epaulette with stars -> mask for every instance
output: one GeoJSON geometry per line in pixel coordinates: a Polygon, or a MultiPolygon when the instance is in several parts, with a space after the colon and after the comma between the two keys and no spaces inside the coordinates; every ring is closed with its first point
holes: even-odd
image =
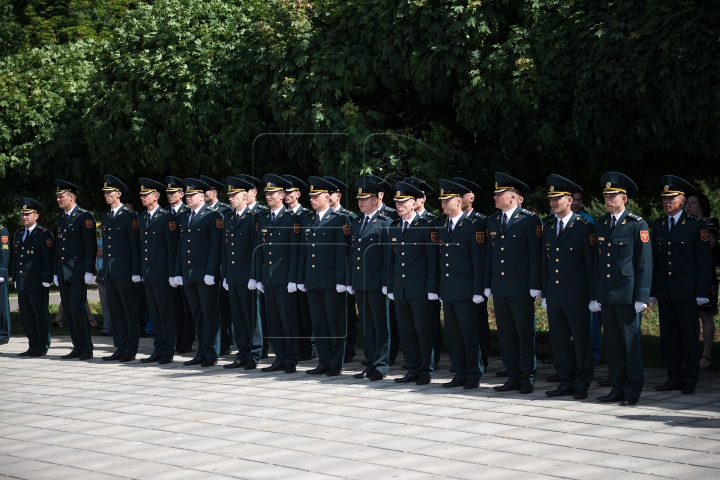
{"type": "Polygon", "coordinates": [[[89,212],[87,210],[81,207],[78,207],[77,212],[82,214],[83,213],[89,212]]]}
{"type": "Polygon", "coordinates": [[[382,214],[378,214],[376,218],[378,219],[385,220],[391,220],[391,218],[382,214]]]}
{"type": "Polygon", "coordinates": [[[500,210],[497,210],[497,211],[491,214],[488,218],[492,218],[499,219],[500,217],[500,210]]]}
{"type": "Polygon", "coordinates": [[[555,215],[550,215],[542,219],[542,224],[545,225],[551,223],[556,218],[555,215]]]}
{"type": "Polygon", "coordinates": [[[523,208],[520,208],[520,213],[522,213],[529,216],[533,216],[538,215],[534,212],[523,208]]]}
{"type": "Polygon", "coordinates": [[[577,221],[581,222],[586,225],[590,223],[587,219],[580,215],[576,215],[575,217],[575,221],[577,221]]]}
{"type": "Polygon", "coordinates": [[[642,217],[638,215],[630,213],[627,216],[627,218],[632,219],[636,221],[638,221],[642,220],[642,217]]]}
{"type": "Polygon", "coordinates": [[[702,219],[699,217],[689,213],[687,214],[686,214],[689,219],[697,221],[701,221],[702,219]]]}

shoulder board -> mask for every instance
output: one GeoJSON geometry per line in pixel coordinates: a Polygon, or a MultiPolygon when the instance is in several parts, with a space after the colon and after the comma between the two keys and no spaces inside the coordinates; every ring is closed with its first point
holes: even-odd
{"type": "Polygon", "coordinates": [[[698,217],[692,214],[687,214],[687,217],[692,220],[699,221],[701,220],[700,217],[698,217]]]}
{"type": "Polygon", "coordinates": [[[485,215],[480,212],[476,211],[473,211],[474,216],[478,218],[479,219],[483,219],[488,218],[485,215]]]}
{"type": "Polygon", "coordinates": [[[555,219],[555,217],[554,215],[550,215],[542,219],[543,226],[544,225],[548,223],[549,223],[555,219]]]}
{"type": "Polygon", "coordinates": [[[428,218],[433,219],[438,218],[438,215],[437,215],[432,212],[428,211],[425,216],[425,217],[422,218],[428,218]]]}
{"type": "Polygon", "coordinates": [[[575,220],[576,221],[582,222],[584,224],[588,224],[589,222],[587,219],[579,215],[576,215],[575,220]]]}
{"type": "Polygon", "coordinates": [[[627,216],[627,218],[630,218],[636,221],[638,221],[642,220],[642,217],[631,213],[630,212],[627,216]]]}
{"type": "Polygon", "coordinates": [[[499,220],[500,215],[500,211],[498,210],[489,216],[489,218],[498,218],[499,220]]]}
{"type": "Polygon", "coordinates": [[[601,220],[609,218],[610,214],[608,211],[607,213],[602,216],[597,220],[598,222],[598,224],[601,220]]]}
{"type": "Polygon", "coordinates": [[[78,207],[78,208],[77,212],[80,213],[87,213],[87,210],[81,207],[78,207]]]}
{"type": "Polygon", "coordinates": [[[402,219],[398,220],[396,220],[391,223],[391,226],[396,227],[401,227],[402,223],[402,219]]]}
{"type": "Polygon", "coordinates": [[[15,232],[15,235],[22,234],[24,230],[24,227],[20,228],[15,232]]]}
{"type": "Polygon", "coordinates": [[[261,210],[269,210],[269,207],[268,207],[264,205],[258,204],[256,207],[256,209],[261,210]]]}
{"type": "Polygon", "coordinates": [[[162,207],[160,207],[158,211],[158,213],[167,214],[169,213],[169,210],[162,207]]]}
{"type": "Polygon", "coordinates": [[[527,210],[523,208],[521,208],[520,211],[522,213],[529,216],[533,216],[537,215],[536,213],[529,210],[527,210]]]}
{"type": "Polygon", "coordinates": [[[434,219],[435,221],[435,218],[428,218],[427,216],[425,217],[419,217],[418,220],[429,224],[430,222],[431,224],[434,219]]]}
{"type": "Polygon", "coordinates": [[[466,220],[474,224],[477,220],[477,217],[466,217],[466,220]]]}
{"type": "Polygon", "coordinates": [[[385,214],[378,214],[377,217],[378,219],[385,220],[390,220],[390,218],[389,217],[384,215],[385,214]]]}

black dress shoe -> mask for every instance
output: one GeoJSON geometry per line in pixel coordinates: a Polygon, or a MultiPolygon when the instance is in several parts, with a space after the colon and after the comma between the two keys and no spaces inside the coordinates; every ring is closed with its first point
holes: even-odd
{"type": "Polygon", "coordinates": [[[342,368],[338,367],[330,367],[326,373],[327,376],[340,376],[342,372],[342,368]]]}
{"type": "Polygon", "coordinates": [[[588,397],[586,389],[576,389],[575,388],[573,397],[577,400],[582,400],[587,398],[588,397]]]}
{"type": "Polygon", "coordinates": [[[162,357],[163,356],[159,353],[153,353],[148,357],[140,360],[141,363],[151,363],[158,362],[162,357]]]}
{"type": "Polygon", "coordinates": [[[691,394],[695,393],[695,387],[693,386],[683,386],[682,389],[682,394],[691,394]]]}
{"type": "Polygon", "coordinates": [[[219,356],[224,356],[231,355],[232,353],[232,349],[228,348],[220,352],[219,356]]]}
{"type": "Polygon", "coordinates": [[[187,366],[191,366],[198,365],[202,364],[205,360],[204,358],[200,358],[196,357],[188,361],[183,362],[184,365],[187,366]]]}
{"type": "Polygon", "coordinates": [[[406,383],[415,382],[417,381],[419,377],[417,375],[408,373],[406,375],[400,378],[395,378],[394,381],[398,383],[406,383]]]}
{"type": "Polygon", "coordinates": [[[109,356],[103,357],[102,358],[103,361],[112,361],[119,360],[122,358],[123,354],[119,352],[116,351],[116,352],[109,356]]]}
{"type": "Polygon", "coordinates": [[[516,383],[512,383],[508,380],[505,384],[493,387],[495,391],[501,392],[505,392],[510,391],[519,390],[520,386],[516,383]]]}
{"type": "Polygon", "coordinates": [[[611,381],[608,379],[606,380],[604,380],[598,381],[598,385],[602,386],[603,387],[611,387],[612,385],[611,381]]]}
{"type": "Polygon", "coordinates": [[[415,385],[426,385],[431,383],[431,377],[427,375],[420,375],[415,383],[417,384],[415,385]]]}
{"type": "Polygon", "coordinates": [[[603,403],[619,402],[619,401],[623,400],[623,395],[621,394],[616,394],[610,393],[610,394],[603,396],[598,397],[597,400],[603,403]]]}
{"type": "Polygon", "coordinates": [[[368,375],[368,379],[372,381],[378,381],[383,379],[386,378],[386,374],[383,373],[377,370],[376,370],[372,372],[372,373],[368,375]]]}
{"type": "Polygon", "coordinates": [[[570,387],[566,387],[558,386],[555,390],[547,391],[544,393],[549,397],[558,397],[565,396],[574,395],[574,389],[570,387]]]}
{"type": "Polygon", "coordinates": [[[658,391],[667,391],[682,390],[682,386],[678,384],[674,384],[668,381],[661,385],[660,385],[653,387],[658,391]]]}
{"type": "Polygon", "coordinates": [[[363,372],[355,374],[353,376],[354,379],[362,379],[366,378],[367,372],[364,372],[363,370],[363,372]]]}
{"type": "Polygon", "coordinates": [[[626,395],[623,399],[620,404],[622,406],[630,406],[638,404],[639,398],[633,395],[626,395]]]}
{"type": "Polygon", "coordinates": [[[285,369],[285,366],[282,364],[272,364],[271,366],[265,367],[260,370],[263,372],[271,372],[280,371],[285,369]]]}
{"type": "Polygon", "coordinates": [[[217,357],[212,359],[205,359],[201,364],[200,363],[201,367],[210,367],[216,365],[217,365],[218,361],[217,357]]]}
{"type": "Polygon", "coordinates": [[[43,356],[47,354],[47,350],[43,350],[39,351],[33,351],[30,355],[30,357],[38,357],[43,356]]]}
{"type": "Polygon", "coordinates": [[[127,354],[123,354],[122,358],[120,358],[119,362],[129,362],[136,359],[136,354],[132,353],[125,353],[127,354]]]}
{"type": "Polygon", "coordinates": [[[168,364],[173,362],[173,356],[171,355],[162,355],[159,361],[158,360],[158,364],[168,364]]]}
{"type": "Polygon", "coordinates": [[[363,360],[359,363],[361,363],[361,365],[367,366],[369,365],[369,361],[367,360],[363,360]]]}
{"type": "Polygon", "coordinates": [[[321,375],[327,373],[329,369],[329,367],[321,365],[319,365],[311,370],[307,370],[306,373],[312,375],[321,375]]]}
{"type": "Polygon", "coordinates": [[[457,387],[464,386],[466,382],[466,380],[462,380],[454,378],[449,382],[445,382],[447,383],[442,384],[442,387],[447,388],[453,388],[457,387]]]}
{"type": "Polygon", "coordinates": [[[93,357],[93,353],[91,352],[87,352],[89,353],[82,353],[78,358],[78,360],[82,361],[92,359],[93,357]]]}
{"type": "Polygon", "coordinates": [[[506,370],[500,370],[502,371],[497,371],[495,375],[498,377],[507,377],[509,376],[506,370]]]}
{"type": "Polygon", "coordinates": [[[261,355],[261,359],[265,359],[269,358],[269,356],[267,352],[265,350],[261,355]]]}
{"type": "Polygon", "coordinates": [[[81,352],[78,350],[74,350],[67,354],[60,357],[62,359],[70,359],[77,358],[81,356],[81,352]]]}
{"type": "Polygon", "coordinates": [[[232,363],[223,365],[223,368],[228,369],[233,369],[240,368],[245,366],[247,362],[247,360],[245,360],[235,359],[232,363]]]}
{"type": "Polygon", "coordinates": [[[296,365],[286,365],[284,371],[287,374],[296,373],[296,365]]]}
{"type": "Polygon", "coordinates": [[[306,354],[299,356],[299,361],[311,361],[312,359],[312,353],[307,353],[309,354],[306,354]]]}
{"type": "Polygon", "coordinates": [[[18,354],[18,356],[23,357],[30,357],[33,352],[34,351],[29,349],[24,352],[18,354]]]}
{"type": "Polygon", "coordinates": [[[463,384],[463,389],[475,389],[479,387],[479,380],[467,380],[465,384],[464,386],[463,384]]]}
{"type": "Polygon", "coordinates": [[[560,380],[559,375],[555,374],[547,377],[546,376],[546,381],[551,382],[560,382],[560,380]]]}
{"type": "Polygon", "coordinates": [[[192,348],[189,346],[182,346],[176,349],[176,351],[177,354],[183,354],[188,353],[192,351],[192,348]]]}
{"type": "Polygon", "coordinates": [[[346,355],[344,359],[344,363],[349,363],[353,361],[355,355],[346,355]]]}
{"type": "Polygon", "coordinates": [[[244,366],[244,370],[252,370],[256,369],[257,365],[257,364],[254,360],[250,359],[249,359],[244,366]]]}
{"type": "Polygon", "coordinates": [[[525,383],[520,385],[519,389],[519,393],[522,394],[529,394],[533,392],[533,386],[529,384],[525,383]]]}

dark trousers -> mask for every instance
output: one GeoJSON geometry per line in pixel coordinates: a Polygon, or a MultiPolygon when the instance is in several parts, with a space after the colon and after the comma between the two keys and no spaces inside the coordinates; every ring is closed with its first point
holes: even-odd
{"type": "Polygon", "coordinates": [[[345,344],[345,358],[348,360],[352,359],[356,354],[355,346],[357,341],[358,325],[358,319],[355,301],[355,296],[349,294],[346,298],[346,315],[345,313],[347,337],[345,344]]]}
{"type": "Polygon", "coordinates": [[[486,368],[488,364],[488,356],[492,349],[492,337],[489,326],[489,317],[487,307],[487,300],[484,302],[479,304],[475,304],[474,303],[477,315],[478,338],[482,362],[486,368]]]}
{"type": "Polygon", "coordinates": [[[438,301],[429,301],[430,317],[430,330],[432,334],[433,346],[434,368],[437,368],[440,358],[443,342],[442,333],[441,310],[441,303],[438,301]]]}
{"type": "Polygon", "coordinates": [[[231,349],[233,344],[233,339],[232,334],[233,324],[229,294],[221,285],[219,288],[219,297],[220,347],[220,352],[224,352],[231,349]]]}
{"type": "Polygon", "coordinates": [[[484,371],[478,339],[477,319],[475,305],[471,300],[461,300],[463,301],[444,302],[445,322],[449,357],[452,365],[456,372],[454,379],[460,380],[477,381],[481,378],[484,371]]]}
{"type": "Polygon", "coordinates": [[[311,358],[315,345],[313,338],[313,323],[311,309],[309,302],[309,296],[308,292],[303,292],[299,290],[296,293],[298,308],[298,326],[299,334],[298,345],[300,358],[311,358]]]}
{"type": "Polygon", "coordinates": [[[176,349],[183,347],[192,347],[196,337],[196,331],[191,309],[190,308],[185,291],[184,286],[179,286],[172,289],[172,301],[174,305],[176,340],[176,349]]]}
{"type": "Polygon", "coordinates": [[[254,293],[254,298],[257,305],[259,305],[259,310],[261,323],[263,334],[263,340],[262,357],[267,358],[268,352],[270,346],[269,341],[267,337],[267,332],[269,332],[268,324],[267,319],[267,311],[265,299],[264,294],[257,289],[253,291],[254,293]]]}
{"type": "Polygon", "coordinates": [[[149,314],[149,310],[145,292],[144,282],[133,283],[135,291],[136,304],[139,332],[146,333],[146,326],[148,322],[149,314]]]}
{"type": "Polygon", "coordinates": [[[588,320],[588,306],[556,307],[548,305],[547,310],[551,342],[555,369],[560,379],[561,387],[587,390],[592,382],[594,373],[591,340],[590,324],[588,320]]]}
{"type": "Polygon", "coordinates": [[[176,338],[175,307],[172,300],[172,289],[167,280],[155,282],[144,282],[147,302],[152,322],[154,337],[153,343],[154,347],[153,354],[157,354],[171,356],[175,354],[176,338]]]}
{"type": "Polygon", "coordinates": [[[695,300],[678,301],[658,300],[659,310],[661,350],[661,355],[668,374],[668,381],[676,385],[695,387],[699,379],[699,357],[700,353],[698,348],[699,328],[699,309],[695,300]]]}
{"type": "Polygon", "coordinates": [[[217,359],[219,352],[219,324],[218,301],[218,290],[217,285],[206,285],[202,280],[201,282],[185,283],[184,287],[192,313],[198,337],[198,352],[194,358],[212,360],[217,359]]]}
{"type": "Polygon", "coordinates": [[[493,300],[503,364],[508,374],[508,382],[515,384],[528,383],[534,385],[534,373],[536,369],[535,340],[534,299],[530,295],[510,296],[502,296],[494,295],[493,300]]]}
{"type": "Polygon", "coordinates": [[[238,350],[236,359],[240,361],[250,360],[258,364],[262,353],[263,339],[263,332],[256,300],[256,295],[245,285],[229,285],[229,299],[232,315],[232,319],[235,336],[235,340],[238,350]]]}
{"type": "Polygon", "coordinates": [[[24,332],[28,339],[29,346],[28,350],[38,353],[47,352],[50,345],[50,321],[48,313],[49,289],[43,288],[38,290],[22,291],[18,291],[18,304],[24,332]]]}
{"type": "Polygon", "coordinates": [[[292,366],[297,364],[299,355],[298,344],[299,331],[296,293],[288,293],[286,285],[279,286],[266,286],[264,295],[267,311],[268,333],[268,339],[276,356],[274,365],[292,366]]]}
{"type": "Polygon", "coordinates": [[[345,303],[346,294],[337,292],[335,288],[330,289],[308,289],[307,294],[315,339],[320,366],[342,368],[344,363],[346,334],[345,303]]]}
{"type": "Polygon", "coordinates": [[[632,395],[639,398],[644,384],[644,370],[641,353],[640,320],[640,315],[635,313],[634,304],[607,305],[602,303],[601,308],[605,338],[609,377],[612,387],[611,393],[617,395],[632,395]]]}
{"type": "Polygon", "coordinates": [[[137,354],[139,343],[139,325],[136,292],[136,288],[131,279],[132,278],[111,278],[105,280],[105,287],[109,310],[111,314],[113,322],[113,342],[116,349],[116,353],[125,354],[137,354]]]}
{"type": "Polygon", "coordinates": [[[90,329],[86,316],[85,305],[87,298],[87,287],[83,280],[66,282],[60,279],[59,289],[65,317],[68,322],[68,327],[70,331],[71,340],[73,344],[73,351],[79,351],[82,353],[93,353],[93,345],[91,341],[90,329]]]}
{"type": "Polygon", "coordinates": [[[387,311],[387,305],[389,301],[379,288],[378,290],[356,290],[355,295],[358,307],[359,319],[363,328],[364,340],[364,354],[369,363],[364,372],[369,374],[376,369],[385,375],[389,369],[390,332],[389,317],[387,311]]]}
{"type": "Polygon", "coordinates": [[[396,299],[393,301],[397,316],[399,334],[403,345],[403,354],[408,366],[408,374],[433,376],[435,364],[433,348],[434,344],[431,326],[432,322],[432,313],[431,304],[440,302],[431,302],[426,297],[409,300],[396,299]]]}
{"type": "Polygon", "coordinates": [[[9,306],[9,297],[7,281],[0,283],[0,345],[8,343],[11,329],[11,320],[9,306]]]}
{"type": "Polygon", "coordinates": [[[397,358],[400,344],[400,341],[396,311],[393,304],[393,301],[388,299],[388,308],[390,344],[389,353],[389,365],[394,364],[397,358]]]}

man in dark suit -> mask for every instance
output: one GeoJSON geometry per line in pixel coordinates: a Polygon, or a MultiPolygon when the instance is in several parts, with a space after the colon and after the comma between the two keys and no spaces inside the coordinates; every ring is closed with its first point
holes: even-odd
{"type": "Polygon", "coordinates": [[[141,256],[141,271],[154,332],[154,350],[150,356],[140,361],[144,363],[158,362],[160,364],[172,363],[176,345],[175,305],[172,296],[173,287],[177,288],[174,278],[175,264],[179,235],[176,218],[170,211],[159,206],[160,191],[164,188],[164,184],[147,178],[140,178],[140,200],[147,210],[140,218],[141,256]]]}
{"type": "Polygon", "coordinates": [[[380,213],[382,203],[377,195],[385,190],[374,182],[361,178],[356,181],[358,204],[362,215],[351,224],[351,245],[347,280],[348,292],[356,298],[359,317],[364,333],[364,353],[368,363],[363,372],[353,375],[356,379],[368,378],[374,381],[385,379],[389,370],[390,358],[390,327],[387,312],[389,301],[384,295],[383,288],[387,291],[386,268],[387,230],[391,222],[389,218],[380,213]]]}
{"type": "Polygon", "coordinates": [[[597,303],[601,308],[606,345],[609,376],[612,387],[610,394],[597,398],[602,402],[620,402],[624,407],[638,403],[644,382],[644,371],[641,354],[640,313],[647,308],[652,280],[652,246],[647,223],[640,217],[629,212],[626,208],[628,197],[637,193],[637,186],[629,177],[617,172],[607,172],[601,176],[601,183],[604,187],[603,194],[608,212],[596,222],[597,248],[595,270],[597,294],[597,303]]]}
{"type": "Polygon", "coordinates": [[[253,184],[237,177],[227,177],[229,200],[234,210],[225,216],[224,238],[222,250],[221,271],[223,278],[223,287],[229,294],[233,325],[238,352],[234,362],[222,366],[227,369],[242,368],[249,370],[255,369],[261,357],[263,342],[263,332],[253,291],[248,289],[248,281],[255,276],[253,257],[257,243],[256,225],[258,221],[256,213],[247,206],[247,191],[254,188],[253,184]]]}
{"type": "Polygon", "coordinates": [[[519,206],[518,201],[522,194],[529,192],[529,187],[522,182],[498,171],[495,175],[495,205],[498,210],[488,218],[487,229],[489,234],[485,275],[485,296],[493,299],[503,363],[508,374],[508,379],[504,385],[495,387],[497,391],[519,390],[521,394],[532,393],[536,365],[535,344],[534,299],[542,295],[540,276],[541,267],[542,223],[536,214],[519,206]]]}
{"type": "Polygon", "coordinates": [[[50,322],[48,314],[49,287],[52,281],[53,264],[55,249],[52,231],[39,225],[37,221],[44,209],[42,205],[34,199],[25,197],[20,199],[18,203],[23,227],[16,232],[14,238],[14,274],[15,287],[18,293],[18,304],[24,332],[29,342],[28,350],[18,355],[36,357],[45,355],[50,345],[50,322]]]}
{"type": "Polygon", "coordinates": [[[543,305],[547,310],[555,368],[561,384],[554,390],[545,392],[547,396],[556,397],[571,395],[578,400],[587,398],[587,391],[593,379],[593,368],[590,326],[588,319],[588,310],[596,297],[594,282],[595,230],[594,225],[580,215],[574,214],[571,208],[574,194],[582,192],[582,187],[559,175],[550,175],[547,180],[551,210],[555,213],[544,220],[542,241],[543,247],[541,280],[543,295],[543,305]]]}
{"type": "MultiPolygon", "coordinates": [[[[171,290],[175,318],[176,346],[175,352],[179,354],[188,353],[192,351],[192,347],[196,337],[195,325],[192,317],[192,313],[185,293],[184,286],[176,284],[171,290]]],[[[184,186],[182,179],[172,176],[167,176],[165,179],[165,189],[169,205],[168,209],[169,213],[175,217],[176,228],[179,232],[179,218],[189,210],[183,202],[184,194],[184,186]]],[[[170,273],[174,276],[174,268],[170,273]]]]}
{"type": "Polygon", "coordinates": [[[387,248],[387,277],[388,297],[393,301],[397,316],[399,333],[402,341],[404,358],[408,363],[408,373],[403,377],[394,380],[399,383],[407,383],[414,382],[420,386],[430,383],[435,367],[433,347],[432,314],[431,303],[438,303],[438,251],[436,226],[430,219],[421,217],[415,210],[416,199],[424,198],[424,193],[413,185],[403,182],[395,182],[393,186],[396,192],[394,198],[397,210],[402,219],[392,222],[388,232],[389,244],[387,248]]]}
{"type": "Polygon", "coordinates": [[[276,358],[271,366],[261,369],[265,372],[283,371],[288,374],[295,373],[298,360],[298,338],[299,334],[297,300],[294,295],[297,291],[297,270],[299,250],[300,225],[299,218],[287,209],[283,203],[285,198],[284,190],[290,187],[290,183],[278,175],[266,174],[262,177],[265,183],[265,196],[269,211],[258,219],[258,239],[254,257],[255,265],[255,278],[249,279],[248,288],[252,289],[256,288],[263,292],[267,310],[268,328],[268,336],[276,358]]]}
{"type": "Polygon", "coordinates": [[[708,303],[711,294],[712,258],[708,230],[701,218],[686,213],[682,207],[686,198],[694,192],[693,186],[683,179],[673,175],[666,175],[660,178],[662,204],[666,213],[655,221],[652,234],[653,274],[650,300],[659,304],[661,355],[669,376],[665,384],[654,387],[659,391],[681,390],[683,394],[693,394],[699,379],[699,352],[698,348],[699,328],[699,306],[708,303]]]}
{"type": "Polygon", "coordinates": [[[61,357],[65,359],[77,358],[81,360],[91,359],[93,355],[93,347],[88,323],[86,319],[85,306],[87,299],[87,285],[93,282],[93,276],[97,246],[95,218],[92,213],[77,205],[77,193],[82,189],[66,181],[56,178],[56,198],[59,208],[63,211],[58,216],[56,223],[57,229],[53,282],[58,285],[66,319],[69,327],[73,348],[70,353],[61,357]]]}
{"type": "Polygon", "coordinates": [[[135,359],[139,344],[139,326],[136,291],[133,283],[141,282],[140,269],[140,251],[139,222],[137,214],[124,206],[120,199],[121,195],[130,191],[125,184],[112,175],[106,175],[103,190],[106,203],[111,207],[102,216],[103,265],[100,274],[104,281],[109,309],[112,313],[113,323],[113,341],[116,351],[111,355],[102,358],[106,361],[117,360],[127,362],[135,359]]]}
{"type": "Polygon", "coordinates": [[[183,182],[185,186],[185,195],[189,211],[178,218],[180,233],[175,270],[175,283],[184,287],[193,316],[198,337],[198,353],[192,360],[184,362],[185,366],[198,365],[209,367],[217,364],[219,351],[219,339],[218,288],[216,283],[219,282],[222,240],[224,221],[222,215],[217,211],[210,210],[204,200],[203,192],[209,190],[209,186],[204,182],[193,178],[185,178],[183,182]]]}

